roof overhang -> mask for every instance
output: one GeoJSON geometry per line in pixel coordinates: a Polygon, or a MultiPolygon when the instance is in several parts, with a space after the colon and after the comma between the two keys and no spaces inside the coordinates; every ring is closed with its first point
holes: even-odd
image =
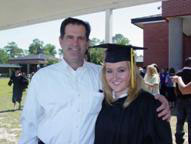
{"type": "Polygon", "coordinates": [[[160,15],[154,15],[152,16],[144,17],[131,19],[131,23],[134,24],[139,27],[143,29],[144,28],[144,24],[150,24],[155,23],[164,22],[167,20],[160,15]]]}
{"type": "Polygon", "coordinates": [[[37,23],[49,21],[59,19],[70,16],[77,16],[85,14],[97,12],[106,10],[107,9],[114,9],[133,6],[143,4],[161,1],[159,0],[0,0],[0,30],[3,30],[18,27],[37,23]]]}

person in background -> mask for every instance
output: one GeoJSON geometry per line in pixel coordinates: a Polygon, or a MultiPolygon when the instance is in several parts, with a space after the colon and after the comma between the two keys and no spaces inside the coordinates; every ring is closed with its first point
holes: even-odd
{"type": "Polygon", "coordinates": [[[169,122],[160,120],[157,115],[156,109],[160,104],[155,100],[153,95],[149,93],[144,90],[144,82],[137,67],[136,66],[133,54],[133,46],[127,46],[115,44],[102,44],[94,47],[101,47],[106,48],[105,60],[102,71],[102,77],[103,91],[105,98],[102,105],[102,108],[99,114],[96,122],[95,133],[95,144],[172,144],[172,138],[170,126],[169,122]]]}
{"type": "Polygon", "coordinates": [[[146,85],[146,90],[154,95],[159,94],[160,94],[159,88],[160,84],[160,80],[159,73],[157,71],[156,67],[152,64],[147,66],[147,70],[144,78],[144,81],[146,85]]]}
{"type": "Polygon", "coordinates": [[[176,90],[175,88],[176,86],[172,79],[172,78],[175,74],[175,70],[174,68],[170,68],[168,73],[167,73],[165,81],[166,85],[167,95],[166,94],[167,99],[169,102],[170,107],[173,108],[175,107],[176,99],[176,90]]]}
{"type": "Polygon", "coordinates": [[[166,98],[166,83],[165,83],[167,72],[164,68],[161,68],[160,72],[159,76],[160,74],[160,94],[164,95],[166,98]]]}
{"type": "Polygon", "coordinates": [[[14,105],[14,110],[16,110],[17,106],[16,106],[18,102],[18,108],[20,111],[21,107],[22,95],[25,88],[25,78],[23,77],[20,69],[16,69],[15,72],[13,72],[8,83],[9,86],[13,85],[13,88],[12,101],[14,105]]]}
{"type": "Polygon", "coordinates": [[[173,76],[172,78],[173,82],[177,83],[178,85],[178,87],[182,94],[186,95],[187,94],[191,94],[191,82],[190,82],[187,84],[185,84],[180,76],[173,76]]]}
{"type": "Polygon", "coordinates": [[[158,65],[155,63],[151,64],[156,68],[158,75],[160,72],[158,65]]]}
{"type": "MultiPolygon", "coordinates": [[[[101,66],[88,62],[84,59],[89,45],[90,26],[88,23],[76,18],[67,18],[62,23],[60,29],[60,35],[59,39],[60,45],[64,52],[63,59],[61,62],[42,68],[34,74],[28,89],[23,111],[21,117],[22,133],[18,144],[68,144],[72,143],[83,144],[94,144],[94,139],[95,123],[99,112],[100,112],[103,99],[103,94],[99,92],[102,87],[100,78],[101,66]]],[[[162,101],[162,105],[156,111],[161,111],[157,114],[164,119],[169,119],[170,115],[169,105],[165,98],[157,96],[156,98],[162,101]]]]}
{"type": "MultiPolygon", "coordinates": [[[[187,94],[182,94],[179,90],[177,86],[177,100],[176,104],[177,110],[177,116],[176,131],[175,135],[176,139],[176,143],[179,144],[183,144],[184,142],[184,133],[185,135],[184,128],[184,124],[187,119],[188,127],[188,143],[191,144],[191,93],[187,94]]],[[[191,82],[191,57],[187,57],[189,58],[186,58],[184,63],[184,67],[176,73],[176,75],[181,77],[184,83],[187,84],[191,82]]]]}

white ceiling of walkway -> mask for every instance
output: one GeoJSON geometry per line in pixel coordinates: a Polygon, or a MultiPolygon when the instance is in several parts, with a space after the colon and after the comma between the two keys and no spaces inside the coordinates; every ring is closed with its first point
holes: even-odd
{"type": "Polygon", "coordinates": [[[113,9],[126,7],[149,3],[154,2],[161,1],[159,0],[0,0],[0,30],[3,30],[17,27],[27,25],[43,22],[53,20],[70,16],[76,16],[105,10],[109,8],[113,8],[113,9]]]}

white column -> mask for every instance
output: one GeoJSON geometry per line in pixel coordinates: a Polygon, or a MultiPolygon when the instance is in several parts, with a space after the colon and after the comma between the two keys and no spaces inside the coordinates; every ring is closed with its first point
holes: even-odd
{"type": "Polygon", "coordinates": [[[183,22],[181,18],[173,18],[169,19],[169,67],[173,67],[177,70],[181,68],[182,68],[183,51],[183,22]]]}
{"type": "Polygon", "coordinates": [[[112,41],[112,17],[113,13],[112,15],[112,9],[110,9],[106,10],[105,14],[106,12],[105,17],[105,42],[107,43],[111,43],[112,41]]]}

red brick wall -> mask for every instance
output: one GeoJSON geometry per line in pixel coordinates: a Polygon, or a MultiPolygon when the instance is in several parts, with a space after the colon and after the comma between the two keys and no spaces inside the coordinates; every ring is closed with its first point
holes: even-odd
{"type": "Polygon", "coordinates": [[[163,23],[147,24],[144,25],[144,47],[148,48],[148,49],[144,51],[144,65],[147,65],[152,63],[156,63],[161,68],[167,68],[168,66],[168,23],[164,22],[163,23]]]}
{"type": "Polygon", "coordinates": [[[184,58],[191,57],[191,36],[188,36],[184,35],[183,38],[183,45],[184,43],[183,48],[183,61],[186,59],[184,58]]]}
{"type": "Polygon", "coordinates": [[[169,0],[167,1],[163,1],[162,4],[162,16],[165,17],[183,16],[184,15],[191,15],[191,0],[169,0]]]}

